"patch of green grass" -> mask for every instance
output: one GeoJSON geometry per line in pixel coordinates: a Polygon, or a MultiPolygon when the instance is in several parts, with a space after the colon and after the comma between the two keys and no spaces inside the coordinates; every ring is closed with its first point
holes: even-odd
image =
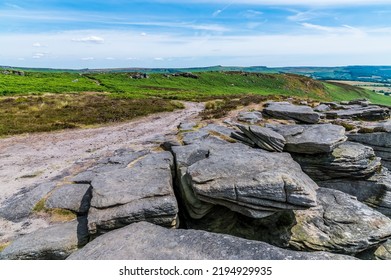
{"type": "Polygon", "coordinates": [[[183,104],[179,102],[172,102],[158,98],[130,99],[120,99],[112,98],[106,95],[92,94],[53,94],[49,95],[0,98],[0,136],[12,135],[16,134],[51,131],[63,129],[82,127],[113,122],[119,122],[154,113],[183,108],[183,104]]]}
{"type": "Polygon", "coordinates": [[[38,215],[44,215],[49,217],[52,223],[53,222],[62,222],[69,221],[73,220],[77,218],[77,215],[73,212],[69,210],[65,209],[49,209],[45,207],[46,200],[47,199],[43,198],[35,205],[32,211],[38,215]]]}
{"type": "Polygon", "coordinates": [[[391,97],[377,94],[366,89],[360,88],[345,84],[334,82],[325,82],[324,84],[326,89],[328,93],[328,101],[346,101],[365,98],[369,100],[374,104],[379,104],[391,106],[391,97]]]}
{"type": "Polygon", "coordinates": [[[0,243],[0,252],[1,252],[7,247],[10,245],[10,242],[5,242],[7,243],[0,243]]]}

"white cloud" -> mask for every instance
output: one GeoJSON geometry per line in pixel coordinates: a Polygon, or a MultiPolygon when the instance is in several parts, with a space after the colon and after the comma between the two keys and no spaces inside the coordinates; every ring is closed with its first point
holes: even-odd
{"type": "MultiPolygon", "coordinates": [[[[335,5],[339,6],[350,5],[365,5],[386,4],[390,4],[389,0],[370,0],[372,1],[366,0],[241,0],[239,4],[261,5],[259,6],[268,5],[284,5],[295,6],[299,5],[306,6],[330,6],[335,5]]],[[[210,0],[191,0],[187,2],[196,3],[210,3],[210,0]]],[[[227,3],[227,0],[215,0],[214,3],[227,3]]],[[[176,0],[170,2],[174,2],[183,2],[178,0],[177,0],[176,0]]]]}
{"type": "Polygon", "coordinates": [[[32,58],[37,59],[43,58],[46,54],[47,53],[34,53],[32,57],[32,58]]]}
{"type": "Polygon", "coordinates": [[[111,57],[107,57],[104,59],[109,60],[115,60],[115,58],[111,57]]]}
{"type": "Polygon", "coordinates": [[[104,43],[104,38],[97,36],[87,36],[89,37],[77,38],[73,38],[72,41],[77,42],[87,43],[102,44],[104,43]]]}
{"type": "Polygon", "coordinates": [[[7,6],[14,9],[19,9],[19,10],[23,8],[15,4],[11,3],[5,3],[5,6],[7,6]]]}
{"type": "Polygon", "coordinates": [[[253,18],[258,17],[263,15],[263,12],[255,10],[248,10],[244,12],[243,15],[247,18],[253,18]]]}
{"type": "Polygon", "coordinates": [[[368,33],[364,31],[364,30],[347,25],[337,26],[339,27],[334,27],[318,25],[307,23],[302,23],[302,26],[306,28],[323,32],[335,34],[348,34],[358,36],[364,36],[368,33]]]}
{"type": "Polygon", "coordinates": [[[147,33],[143,32],[139,35],[143,36],[147,36],[147,33]]]}
{"type": "Polygon", "coordinates": [[[213,17],[217,17],[222,11],[221,9],[217,10],[212,14],[213,17]]]}
{"type": "Polygon", "coordinates": [[[164,61],[164,58],[160,57],[155,57],[154,60],[157,61],[164,61]]]}
{"type": "Polygon", "coordinates": [[[291,16],[288,16],[287,19],[292,21],[299,22],[307,21],[315,18],[319,18],[321,15],[320,13],[312,11],[304,11],[304,12],[292,10],[295,14],[291,16]]]}
{"type": "Polygon", "coordinates": [[[84,61],[89,61],[94,60],[94,57],[84,57],[80,59],[84,61]]]}

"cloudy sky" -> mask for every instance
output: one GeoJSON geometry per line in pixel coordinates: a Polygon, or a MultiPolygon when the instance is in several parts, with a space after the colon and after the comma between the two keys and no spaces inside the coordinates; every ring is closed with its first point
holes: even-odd
{"type": "Polygon", "coordinates": [[[63,68],[138,67],[183,67],[221,65],[249,66],[254,65],[279,66],[326,66],[349,65],[391,65],[391,0],[243,0],[231,1],[219,0],[215,1],[197,0],[137,0],[133,1],[115,0],[82,1],[42,0],[0,0],[0,65],[63,68]]]}

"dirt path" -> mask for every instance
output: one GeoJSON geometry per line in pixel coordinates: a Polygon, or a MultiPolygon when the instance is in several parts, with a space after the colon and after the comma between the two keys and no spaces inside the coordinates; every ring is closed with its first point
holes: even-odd
{"type": "Polygon", "coordinates": [[[176,129],[180,122],[194,119],[203,108],[202,104],[186,102],[186,109],[167,113],[157,114],[126,123],[90,129],[70,130],[52,133],[44,133],[0,139],[0,205],[7,198],[19,191],[24,187],[43,182],[67,172],[75,172],[103,156],[107,155],[120,148],[131,148],[152,147],[165,136],[175,133],[176,129]]]}

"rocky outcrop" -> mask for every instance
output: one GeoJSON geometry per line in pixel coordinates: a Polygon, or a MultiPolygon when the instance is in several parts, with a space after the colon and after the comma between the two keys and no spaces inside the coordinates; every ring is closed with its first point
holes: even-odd
{"type": "Polygon", "coordinates": [[[289,241],[289,245],[299,250],[313,250],[328,251],[337,253],[354,254],[365,250],[376,244],[388,239],[391,234],[391,220],[385,216],[362,203],[356,200],[356,198],[335,190],[320,188],[317,192],[318,206],[304,211],[299,210],[295,211],[296,224],[291,229],[291,236],[289,241]]]}
{"type": "Polygon", "coordinates": [[[266,217],[278,211],[289,209],[304,209],[316,205],[315,192],[317,185],[305,174],[301,170],[300,166],[294,162],[289,154],[283,153],[271,153],[264,151],[250,148],[241,144],[209,145],[199,145],[173,147],[177,165],[177,173],[182,197],[189,213],[194,218],[201,218],[212,209],[213,205],[222,205],[247,216],[258,218],[266,217]]]}
{"type": "Polygon", "coordinates": [[[293,158],[300,164],[304,172],[310,176],[316,182],[329,180],[331,179],[346,178],[351,180],[368,178],[381,168],[381,159],[376,156],[372,148],[358,143],[346,142],[337,147],[330,153],[319,154],[315,155],[297,154],[292,154],[293,158]]]}
{"type": "Polygon", "coordinates": [[[232,137],[242,142],[251,144],[252,146],[256,146],[262,149],[273,152],[282,152],[284,148],[286,142],[283,136],[279,134],[268,128],[253,125],[249,126],[244,126],[237,123],[237,127],[241,130],[242,133],[235,132],[231,134],[232,137]],[[246,137],[248,139],[242,139],[246,137]]]}
{"type": "Polygon", "coordinates": [[[89,232],[94,235],[103,233],[110,230],[135,222],[142,221],[150,221],[162,225],[175,228],[178,210],[177,203],[174,194],[172,182],[173,160],[172,155],[168,152],[161,152],[159,153],[151,153],[132,162],[126,167],[111,171],[99,173],[93,179],[91,183],[92,187],[92,196],[91,205],[88,216],[88,224],[89,232]]]}
{"type": "Polygon", "coordinates": [[[382,168],[369,178],[363,179],[351,179],[347,178],[343,179],[336,179],[324,181],[318,181],[319,186],[324,188],[328,188],[338,190],[347,193],[356,197],[360,201],[364,202],[378,211],[391,218],[391,174],[386,168],[382,168]]]}
{"type": "Polygon", "coordinates": [[[390,169],[391,167],[391,121],[390,121],[370,125],[365,129],[358,130],[366,133],[356,133],[352,132],[347,135],[350,141],[358,142],[369,146],[373,148],[377,156],[382,157],[382,162],[384,166],[390,169]]]}
{"type": "Polygon", "coordinates": [[[326,251],[354,255],[378,245],[389,237],[391,233],[391,220],[385,216],[360,202],[350,195],[334,190],[319,188],[317,192],[318,206],[305,210],[283,211],[262,219],[249,218],[237,213],[232,212],[225,208],[218,208],[200,220],[189,219],[186,224],[189,228],[205,230],[233,235],[249,239],[264,241],[275,246],[290,248],[301,251],[326,251]]]}
{"type": "Polygon", "coordinates": [[[250,112],[247,111],[243,112],[239,112],[237,118],[237,120],[251,124],[255,124],[259,122],[263,119],[262,113],[257,111],[252,111],[250,112]]]}
{"type": "Polygon", "coordinates": [[[384,120],[390,117],[390,110],[387,108],[373,105],[369,106],[366,103],[363,107],[363,103],[358,105],[353,105],[345,106],[344,109],[338,110],[333,110],[325,112],[326,117],[329,119],[352,119],[372,121],[375,120],[384,120]]]}
{"type": "Polygon", "coordinates": [[[30,234],[21,237],[15,240],[0,253],[0,259],[17,260],[59,260],[66,259],[69,255],[88,242],[88,233],[85,218],[78,221],[74,221],[61,224],[54,225],[48,228],[40,229],[30,234]]]}
{"type": "Polygon", "coordinates": [[[266,104],[266,108],[263,111],[263,113],[275,118],[288,119],[294,120],[300,122],[312,124],[320,122],[320,113],[314,112],[312,108],[308,106],[294,105],[288,102],[270,102],[266,104]]]}
{"type": "Polygon", "coordinates": [[[310,154],[327,153],[331,152],[338,146],[347,140],[344,127],[330,124],[318,124],[316,125],[267,125],[267,127],[284,136],[286,143],[284,150],[289,152],[296,153],[310,154]]]}
{"type": "Polygon", "coordinates": [[[134,224],[121,229],[113,231],[97,238],[82,249],[72,254],[68,259],[73,260],[175,260],[293,260],[291,259],[315,260],[326,259],[330,260],[353,259],[347,256],[321,252],[312,253],[292,251],[275,247],[263,242],[252,241],[231,236],[194,230],[168,229],[147,223],[143,222],[134,224]]]}

